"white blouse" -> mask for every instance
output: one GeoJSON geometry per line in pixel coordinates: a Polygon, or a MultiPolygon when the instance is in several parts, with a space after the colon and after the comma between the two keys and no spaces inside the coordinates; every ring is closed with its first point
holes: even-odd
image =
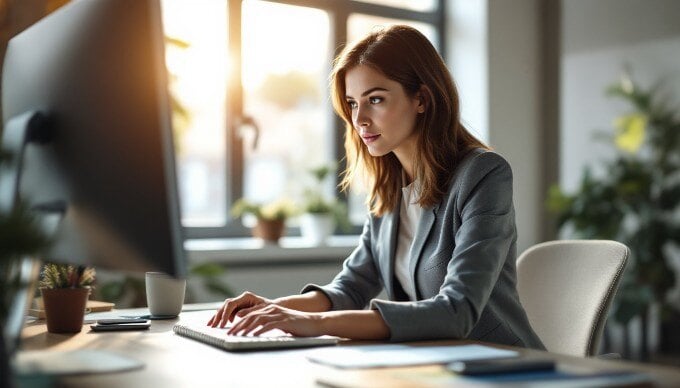
{"type": "Polygon", "coordinates": [[[411,279],[410,264],[412,253],[413,242],[419,220],[424,209],[416,203],[418,196],[415,187],[417,187],[417,181],[416,181],[402,188],[402,198],[399,219],[399,226],[397,244],[395,255],[395,276],[410,300],[416,301],[416,293],[414,281],[411,279]]]}

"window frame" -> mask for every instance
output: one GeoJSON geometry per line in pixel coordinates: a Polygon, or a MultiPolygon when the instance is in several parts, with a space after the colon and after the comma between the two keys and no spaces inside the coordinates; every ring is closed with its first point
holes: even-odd
{"type": "MultiPolygon", "coordinates": [[[[232,71],[229,78],[226,101],[225,146],[227,168],[225,176],[227,213],[235,200],[242,197],[244,164],[243,142],[236,127],[237,118],[243,117],[244,94],[242,82],[242,0],[226,0],[227,4],[228,36],[229,52],[230,58],[240,58],[232,62],[232,71]]],[[[320,9],[328,13],[330,20],[331,43],[334,48],[333,57],[337,56],[345,46],[347,38],[347,26],[350,15],[356,13],[368,15],[430,24],[436,31],[438,40],[437,49],[442,56],[446,56],[446,0],[436,0],[436,9],[432,11],[417,11],[355,0],[255,0],[282,4],[320,9]]],[[[182,226],[185,238],[190,239],[213,238],[230,238],[247,237],[251,235],[250,228],[243,226],[241,222],[227,214],[225,225],[205,227],[199,226],[182,226]]],[[[343,141],[344,123],[330,109],[328,114],[332,116],[333,129],[335,133],[333,152],[333,159],[340,161],[339,169],[343,170],[345,166],[342,158],[344,154],[343,141]]],[[[289,227],[286,235],[299,235],[299,227],[289,227]]],[[[361,227],[357,226],[341,234],[359,234],[361,227]]],[[[339,200],[346,200],[339,191],[335,191],[339,200]]]]}

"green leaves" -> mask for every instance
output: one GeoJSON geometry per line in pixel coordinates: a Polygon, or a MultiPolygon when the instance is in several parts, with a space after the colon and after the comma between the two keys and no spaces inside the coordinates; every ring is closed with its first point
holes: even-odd
{"type": "Polygon", "coordinates": [[[673,242],[678,243],[680,239],[680,220],[674,215],[680,205],[680,120],[674,110],[667,107],[668,100],[661,101],[658,88],[642,89],[626,74],[620,81],[607,89],[607,94],[628,102],[632,109],[616,120],[616,134],[612,136],[599,134],[598,140],[608,142],[615,151],[614,159],[602,161],[599,170],[605,172],[595,177],[590,168],[585,168],[579,187],[572,193],[567,193],[558,186],[549,187],[546,206],[557,218],[559,228],[570,230],[580,238],[619,240],[628,246],[633,252],[617,297],[614,316],[618,321],[625,323],[635,316],[643,313],[653,301],[664,303],[667,291],[673,287],[676,281],[674,272],[667,264],[667,251],[664,247],[673,242]]]}
{"type": "Polygon", "coordinates": [[[335,170],[336,166],[333,164],[324,164],[309,170],[310,175],[314,178],[315,182],[314,186],[306,188],[304,195],[305,199],[302,207],[304,212],[316,214],[331,214],[335,212],[338,204],[338,202],[335,198],[331,199],[326,199],[322,190],[322,186],[324,182],[335,170]]]}
{"type": "Polygon", "coordinates": [[[251,214],[258,218],[269,220],[284,220],[297,214],[298,210],[294,203],[287,199],[280,199],[270,203],[262,204],[251,202],[243,198],[241,198],[235,202],[231,209],[231,212],[234,217],[240,217],[246,214],[251,214]]]}
{"type": "Polygon", "coordinates": [[[94,268],[86,268],[83,266],[77,268],[71,265],[52,263],[46,263],[43,267],[40,282],[40,288],[67,288],[71,287],[80,288],[90,287],[94,282],[96,276],[96,272],[94,268]]]}
{"type": "Polygon", "coordinates": [[[211,293],[223,298],[234,296],[235,294],[225,281],[220,279],[226,272],[224,267],[216,263],[203,263],[192,266],[190,270],[191,275],[201,280],[204,288],[211,293]]]}
{"type": "Polygon", "coordinates": [[[323,182],[334,173],[337,167],[336,163],[332,163],[316,167],[309,170],[310,174],[314,177],[316,185],[306,189],[304,194],[305,200],[302,206],[303,212],[314,214],[331,214],[339,228],[342,230],[351,230],[351,223],[348,217],[348,210],[345,203],[335,198],[327,199],[321,189],[323,182]]]}
{"type": "MultiPolygon", "coordinates": [[[[41,252],[49,246],[50,240],[41,228],[40,221],[32,211],[24,203],[20,202],[8,213],[0,212],[0,331],[3,326],[10,302],[14,294],[22,285],[17,275],[17,265],[22,258],[41,252]]],[[[0,148],[0,164],[9,161],[12,155],[0,148]]],[[[7,182],[0,182],[1,185],[7,182]]]]}
{"type": "Polygon", "coordinates": [[[24,204],[19,204],[8,214],[0,213],[0,262],[18,259],[23,256],[38,253],[49,245],[50,240],[43,232],[40,225],[39,220],[24,204]]]}
{"type": "Polygon", "coordinates": [[[617,297],[619,302],[614,308],[614,318],[619,322],[626,323],[636,316],[640,315],[655,299],[654,294],[649,286],[638,286],[631,284],[625,284],[619,289],[617,297]]]}
{"type": "Polygon", "coordinates": [[[592,177],[590,170],[586,168],[579,188],[575,194],[570,195],[560,190],[558,186],[552,187],[549,193],[549,209],[558,215],[558,227],[564,227],[569,225],[580,238],[595,239],[616,239],[621,224],[624,216],[625,203],[617,201],[618,193],[618,187],[611,183],[605,183],[592,177]]]}
{"type": "Polygon", "coordinates": [[[334,165],[328,164],[326,165],[322,165],[318,167],[309,170],[316,180],[318,184],[321,184],[331,173],[335,171],[336,166],[334,165]]]}

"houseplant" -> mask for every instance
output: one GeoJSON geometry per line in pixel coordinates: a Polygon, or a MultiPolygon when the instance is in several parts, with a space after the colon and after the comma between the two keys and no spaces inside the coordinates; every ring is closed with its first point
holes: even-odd
{"type": "Polygon", "coordinates": [[[45,263],[41,274],[40,289],[45,310],[48,331],[54,333],[75,333],[80,332],[82,328],[85,309],[87,301],[96,273],[94,269],[81,266],[75,267],[67,264],[45,263]]]}
{"type": "MultiPolygon", "coordinates": [[[[16,292],[21,288],[28,286],[20,282],[18,267],[22,258],[41,252],[49,245],[49,240],[40,227],[38,220],[25,204],[20,203],[9,211],[0,209],[0,386],[11,386],[11,373],[9,361],[13,354],[7,354],[7,350],[14,350],[14,346],[6,346],[4,337],[6,320],[8,316],[10,306],[16,292]]],[[[0,169],[12,156],[0,149],[0,169]]],[[[7,182],[0,182],[0,184],[7,184],[7,182]]]]}
{"type": "Polygon", "coordinates": [[[256,218],[256,223],[252,230],[254,236],[262,239],[267,243],[272,243],[276,244],[285,231],[285,220],[298,213],[294,204],[290,201],[286,199],[282,199],[272,202],[264,204],[256,203],[243,198],[235,202],[231,210],[234,217],[240,217],[249,214],[256,218]]]}
{"type": "Polygon", "coordinates": [[[630,105],[631,111],[615,120],[615,134],[599,136],[614,146],[614,158],[602,162],[604,174],[596,177],[589,167],[585,169],[580,185],[574,193],[567,193],[557,186],[551,187],[548,197],[548,207],[557,217],[558,227],[580,238],[618,240],[631,248],[632,255],[614,306],[614,319],[625,325],[634,317],[642,316],[642,358],[646,358],[647,336],[646,320],[651,304],[660,304],[662,321],[673,314],[673,303],[667,299],[667,292],[676,285],[675,273],[669,265],[672,245],[680,245],[680,221],[676,215],[680,201],[680,120],[675,113],[677,109],[668,108],[663,102],[658,88],[642,89],[627,74],[607,91],[610,96],[620,98],[630,105]]]}
{"type": "Polygon", "coordinates": [[[306,189],[305,194],[305,200],[302,206],[302,215],[300,219],[301,235],[313,245],[323,245],[328,237],[334,233],[337,224],[344,228],[349,223],[347,219],[347,209],[344,203],[340,202],[334,198],[327,198],[323,192],[323,184],[335,169],[334,165],[324,165],[308,170],[314,179],[314,185],[306,189]]]}

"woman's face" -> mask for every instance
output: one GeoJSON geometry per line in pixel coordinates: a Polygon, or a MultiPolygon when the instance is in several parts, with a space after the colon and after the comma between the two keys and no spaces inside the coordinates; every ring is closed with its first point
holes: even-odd
{"type": "Polygon", "coordinates": [[[416,136],[415,127],[417,115],[425,110],[418,93],[414,96],[408,96],[400,83],[387,78],[381,73],[368,66],[359,65],[350,69],[345,76],[346,101],[351,111],[352,121],[354,128],[361,137],[369,152],[373,156],[383,156],[393,151],[403,165],[407,166],[411,162],[416,148],[416,136]]]}

